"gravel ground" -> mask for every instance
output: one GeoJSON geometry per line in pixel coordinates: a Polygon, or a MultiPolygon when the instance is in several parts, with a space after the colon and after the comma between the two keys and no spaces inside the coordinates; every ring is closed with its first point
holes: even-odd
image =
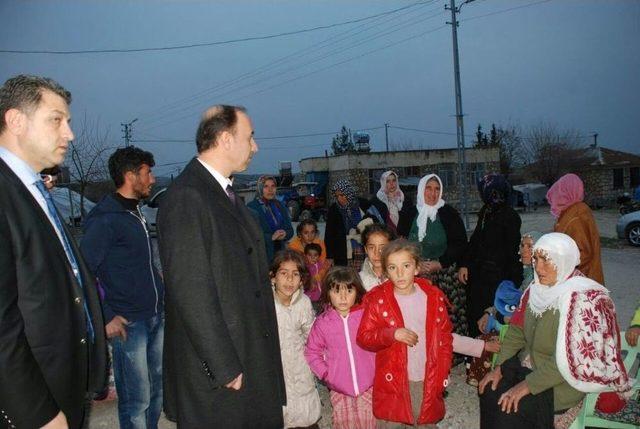
{"type": "MultiPolygon", "coordinates": [[[[615,224],[619,216],[617,212],[609,209],[593,212],[601,235],[606,239],[606,247],[601,250],[606,283],[616,304],[621,329],[625,329],[640,299],[639,284],[636,270],[640,261],[640,248],[633,248],[616,239],[615,224]]],[[[479,418],[477,389],[465,383],[465,374],[464,365],[458,365],[452,371],[446,402],[447,406],[447,416],[437,425],[441,429],[470,429],[479,427],[479,418]]],[[[116,401],[107,401],[94,404],[89,425],[89,429],[109,429],[118,427],[116,401]]],[[[534,230],[545,232],[552,232],[554,220],[545,208],[535,212],[521,213],[523,232],[534,230]]],[[[323,405],[322,417],[319,424],[322,429],[331,428],[331,410],[327,389],[320,385],[320,393],[323,405]]],[[[163,417],[160,422],[159,429],[175,428],[175,424],[168,421],[163,417]]],[[[475,215],[469,215],[471,229],[475,224],[475,215]]],[[[324,234],[324,224],[319,224],[321,233],[324,234]]]]}

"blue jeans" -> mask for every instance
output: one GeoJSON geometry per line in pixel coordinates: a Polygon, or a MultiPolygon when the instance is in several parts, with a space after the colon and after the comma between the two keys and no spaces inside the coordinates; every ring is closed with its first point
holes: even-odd
{"type": "Polygon", "coordinates": [[[164,327],[164,314],[159,314],[149,319],[131,322],[127,326],[127,340],[117,337],[112,340],[114,376],[118,398],[118,414],[121,429],[156,429],[162,408],[162,358],[164,327]]]}

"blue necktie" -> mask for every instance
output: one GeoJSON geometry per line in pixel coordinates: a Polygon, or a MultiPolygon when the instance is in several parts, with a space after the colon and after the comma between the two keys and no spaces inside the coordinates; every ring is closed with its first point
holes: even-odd
{"type": "MultiPolygon", "coordinates": [[[[50,216],[54,221],[57,228],[60,232],[62,237],[62,242],[64,249],[80,288],[84,291],[82,280],[76,257],[75,256],[57,210],[53,199],[50,193],[46,188],[42,180],[39,180],[34,183],[46,201],[48,211],[50,216]]],[[[85,298],[83,301],[83,306],[87,320],[87,331],[93,344],[95,334],[90,315],[85,298]]]]}

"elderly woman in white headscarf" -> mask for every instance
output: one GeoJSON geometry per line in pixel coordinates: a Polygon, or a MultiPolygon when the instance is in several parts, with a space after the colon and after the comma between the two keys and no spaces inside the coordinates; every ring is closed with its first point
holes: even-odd
{"type": "Polygon", "coordinates": [[[614,305],[606,288],[581,274],[576,268],[580,261],[580,252],[574,240],[563,233],[551,233],[543,236],[535,243],[533,252],[534,280],[521,301],[523,321],[512,319],[497,360],[498,366],[480,382],[481,428],[497,429],[518,427],[535,428],[567,427],[576,415],[585,392],[598,392],[610,387],[622,393],[628,391],[631,386],[620,356],[620,338],[614,305]]]}
{"type": "Polygon", "coordinates": [[[418,184],[416,211],[409,234],[408,239],[419,244],[421,251],[421,275],[426,276],[446,294],[454,309],[450,312],[455,333],[466,335],[468,326],[465,311],[466,292],[464,287],[455,275],[459,261],[466,251],[467,241],[466,233],[463,222],[458,212],[443,200],[443,188],[441,180],[436,174],[430,174],[423,177],[418,184]]]}
{"type": "Polygon", "coordinates": [[[391,170],[387,170],[381,176],[380,181],[381,185],[375,196],[370,200],[371,206],[367,212],[375,217],[378,223],[387,225],[396,235],[403,237],[408,236],[412,221],[415,214],[412,203],[406,200],[404,194],[400,188],[398,174],[391,170]]]}

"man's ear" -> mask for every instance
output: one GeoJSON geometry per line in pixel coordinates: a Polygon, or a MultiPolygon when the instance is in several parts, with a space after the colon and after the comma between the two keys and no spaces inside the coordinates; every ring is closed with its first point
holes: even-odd
{"type": "Polygon", "coordinates": [[[17,109],[13,108],[6,111],[4,116],[4,120],[6,125],[6,129],[11,133],[15,135],[19,135],[23,133],[26,128],[27,122],[27,115],[23,112],[17,109]]]}
{"type": "Polygon", "coordinates": [[[223,148],[227,150],[231,150],[232,140],[232,136],[231,132],[224,130],[220,135],[220,139],[219,143],[223,145],[223,148]]]}

